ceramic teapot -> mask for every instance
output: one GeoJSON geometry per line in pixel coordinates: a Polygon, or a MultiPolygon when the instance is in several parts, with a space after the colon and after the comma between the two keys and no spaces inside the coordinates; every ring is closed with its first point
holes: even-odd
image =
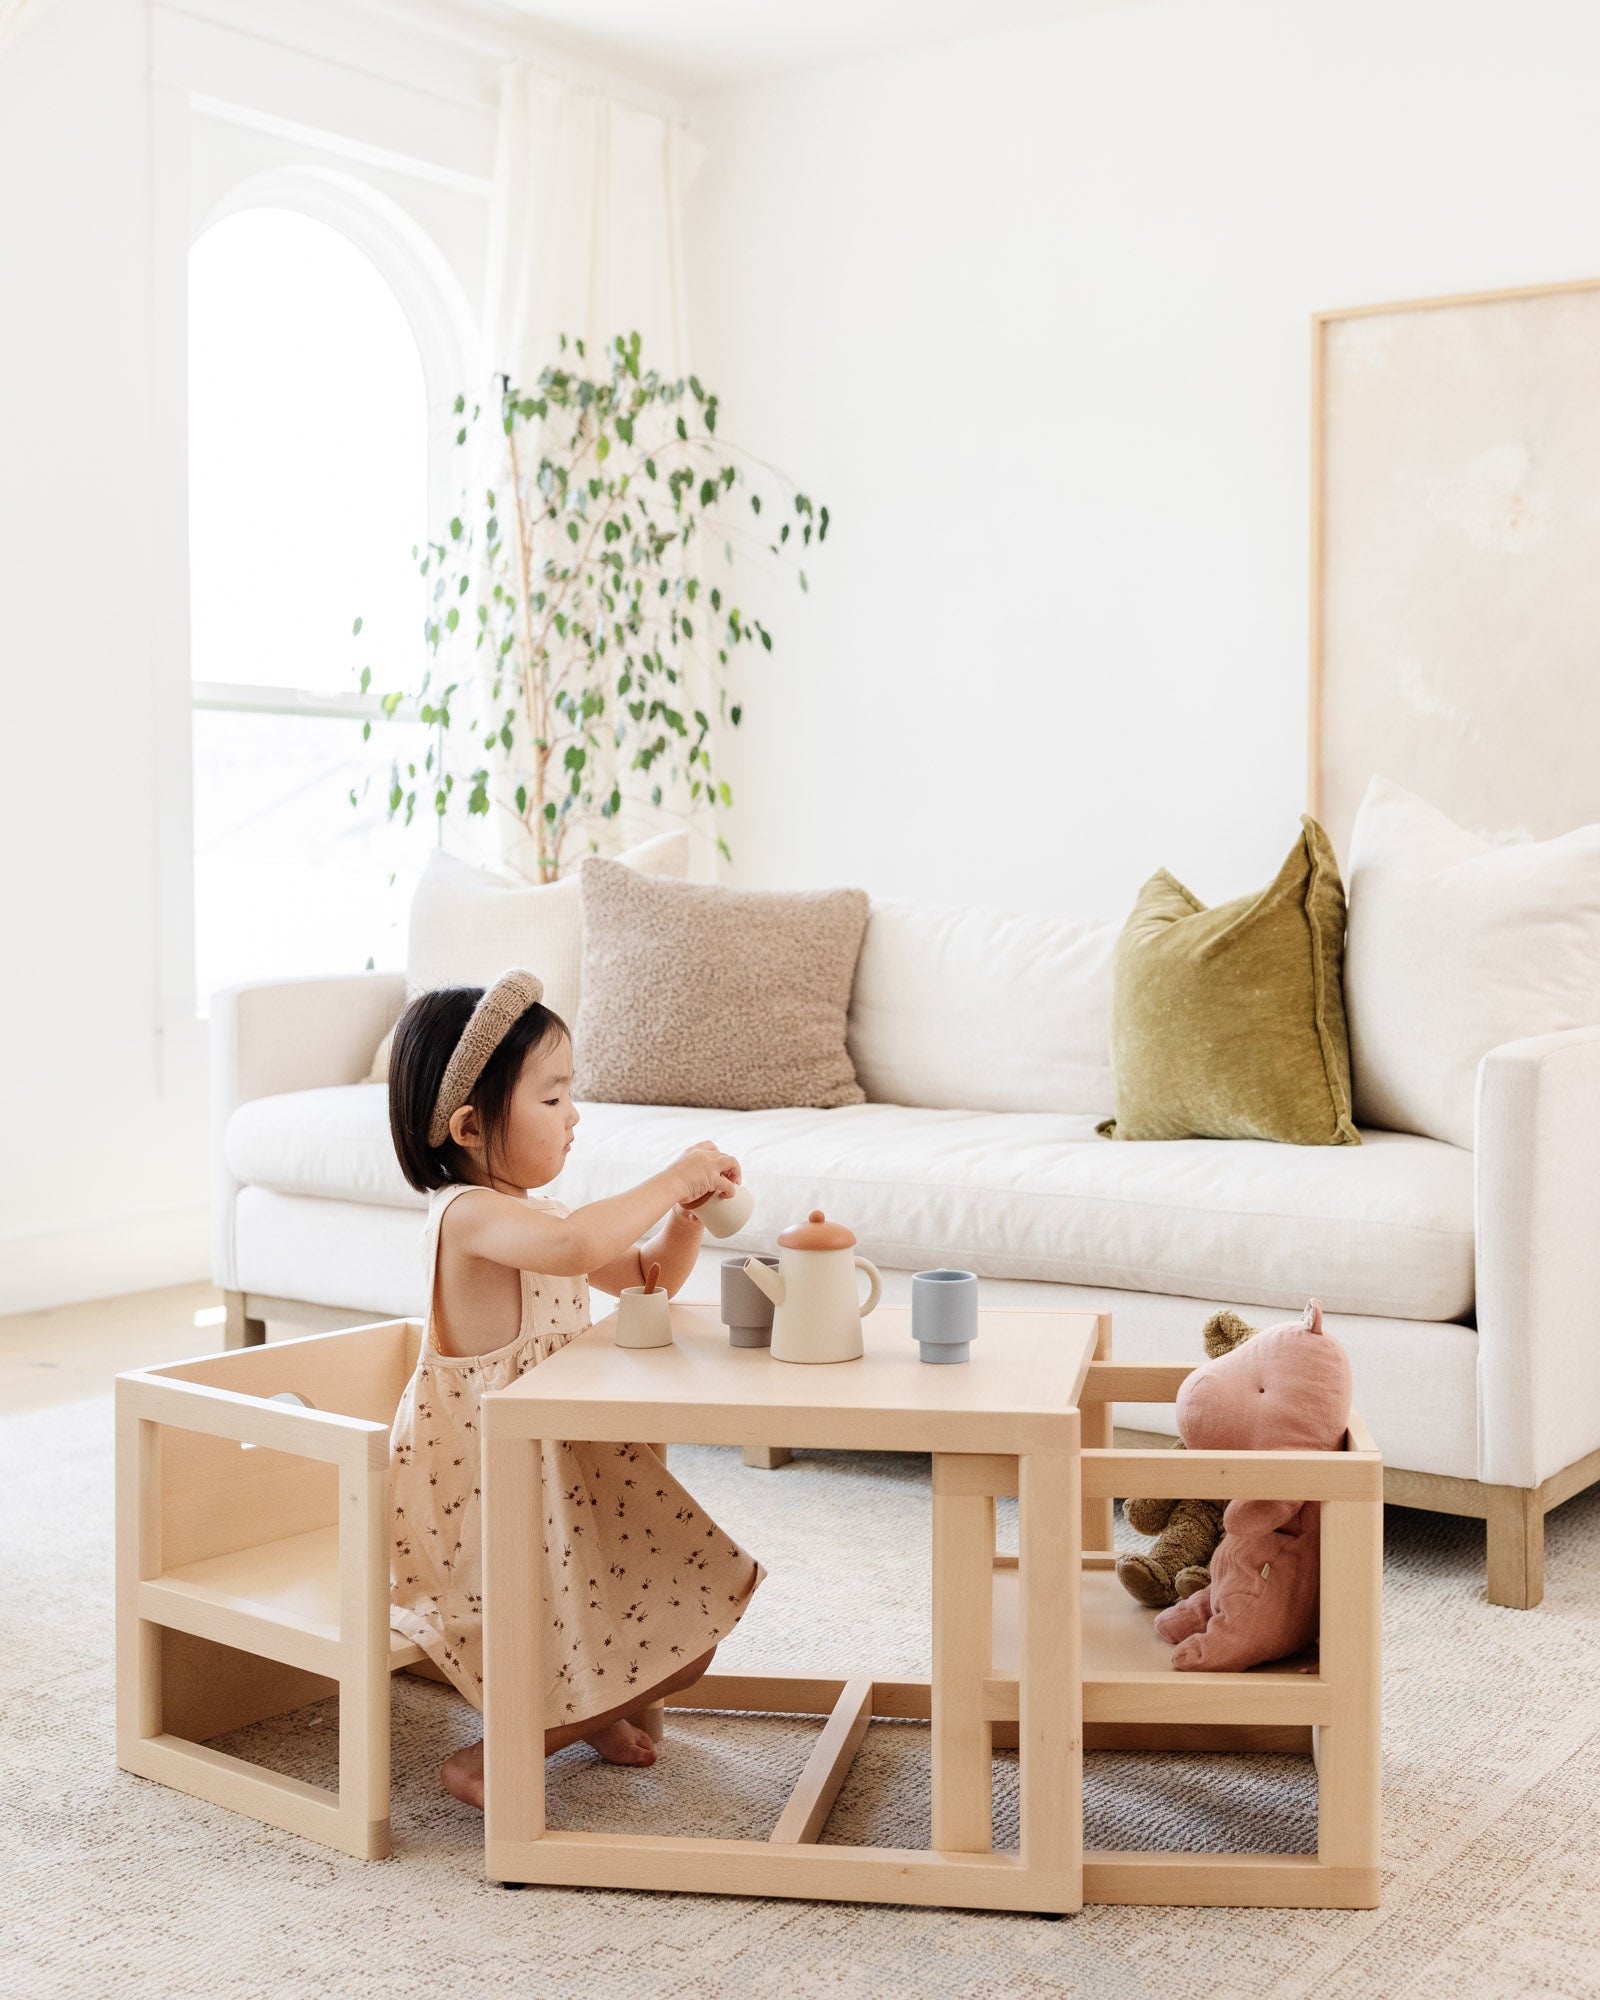
{"type": "Polygon", "coordinates": [[[876,1306],[882,1295],[881,1275],[869,1260],[855,1254],[856,1237],[843,1224],[828,1221],[821,1210],[813,1210],[805,1222],[791,1225],[777,1237],[778,1271],[752,1257],[744,1265],[745,1272],[776,1306],[771,1341],[772,1359],[798,1363],[824,1363],[860,1358],[863,1352],[862,1317],[876,1306]],[[859,1299],[856,1270],[866,1271],[870,1284],[866,1300],[859,1299]]]}

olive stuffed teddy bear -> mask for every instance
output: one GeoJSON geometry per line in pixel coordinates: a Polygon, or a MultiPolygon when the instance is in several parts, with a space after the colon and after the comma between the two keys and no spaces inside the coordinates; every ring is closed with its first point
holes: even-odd
{"type": "MultiPolygon", "coordinates": [[[[1156,1610],[1168,1607],[1210,1585],[1210,1560],[1223,1535],[1224,1502],[1210,1499],[1124,1499],[1124,1517],[1137,1532],[1158,1538],[1148,1551],[1120,1556],[1115,1571],[1124,1588],[1141,1604],[1156,1610]]],[[[1207,1356],[1213,1360],[1233,1351],[1257,1330],[1230,1309],[1215,1312],[1204,1325],[1203,1342],[1207,1356]]],[[[1181,1440],[1174,1448],[1184,1450],[1181,1440]]]]}

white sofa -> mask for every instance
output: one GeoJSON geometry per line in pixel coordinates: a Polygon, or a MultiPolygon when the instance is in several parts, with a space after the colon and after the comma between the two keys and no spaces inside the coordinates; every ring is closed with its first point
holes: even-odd
{"type": "MultiPolygon", "coordinates": [[[[993,1303],[1088,1303],[1112,1310],[1118,1358],[1178,1364],[1198,1359],[1202,1321],[1221,1304],[1262,1320],[1293,1314],[1314,1293],[1352,1356],[1358,1403],[1386,1458],[1391,1501],[1487,1519],[1490,1601],[1527,1607],[1541,1598],[1544,1512],[1600,1476],[1600,1234],[1592,1221],[1600,1144],[1600,1028],[1546,1036],[1496,1048],[1480,1066],[1475,1150],[1406,1134],[1366,1131],[1362,1147],[1299,1148],[1251,1142],[1108,1143],[1093,1128],[1111,1106],[1106,1056],[1112,930],[1041,919],[874,903],[851,1004],[849,1043],[870,1102],[846,1109],[742,1112],[613,1104],[584,1104],[574,1152],[555,1192],[575,1204],[637,1182],[692,1141],[712,1135],[739,1156],[757,1201],[748,1231],[702,1258],[688,1295],[714,1297],[716,1261],[731,1250],[766,1246],[782,1224],[818,1204],[850,1223],[896,1297],[914,1269],[950,1262],[978,1271],[993,1303]]],[[[333,1326],[364,1316],[422,1314],[419,1232],[426,1201],[403,1182],[388,1135],[386,1089],[360,1081],[405,998],[399,973],[240,986],[213,1003],[214,1278],[228,1296],[230,1345],[263,1338],[267,1317],[333,1326]]],[[[1136,1429],[1171,1429],[1170,1409],[1122,1407],[1119,1421],[1136,1429]]]]}

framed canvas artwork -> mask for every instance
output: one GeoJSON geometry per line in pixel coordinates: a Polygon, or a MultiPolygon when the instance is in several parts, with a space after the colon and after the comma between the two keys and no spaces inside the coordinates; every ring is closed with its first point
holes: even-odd
{"type": "Polygon", "coordinates": [[[1600,819],[1600,280],[1326,312],[1314,319],[1310,750],[1309,803],[1345,858],[1356,807],[1375,771],[1411,789],[1486,839],[1544,838],[1600,819]]]}

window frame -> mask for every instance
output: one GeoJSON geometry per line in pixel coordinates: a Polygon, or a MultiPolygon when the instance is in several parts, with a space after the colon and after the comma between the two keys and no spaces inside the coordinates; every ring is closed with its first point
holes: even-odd
{"type": "MultiPolygon", "coordinates": [[[[399,205],[351,174],[314,164],[270,168],[239,183],[205,213],[185,244],[184,312],[186,317],[188,253],[212,227],[234,215],[258,209],[289,210],[330,226],[368,258],[393,291],[419,348],[427,415],[426,532],[437,539],[454,503],[450,470],[450,443],[459,425],[453,413],[454,400],[472,381],[477,328],[457,279],[437,246],[399,205]]],[[[183,787],[187,890],[182,902],[186,921],[169,923],[169,950],[182,950],[182,972],[168,962],[163,1026],[172,1025],[172,1015],[202,1027],[208,1020],[209,996],[198,993],[194,896],[193,729],[194,710],[290,715],[305,718],[383,720],[380,694],[332,694],[287,683],[263,685],[195,680],[190,671],[186,563],[183,661],[187,691],[184,734],[188,762],[183,787]]],[[[183,438],[187,498],[187,388],[185,384],[183,438]]],[[[408,703],[395,712],[397,720],[416,721],[415,711],[408,703]]]]}

